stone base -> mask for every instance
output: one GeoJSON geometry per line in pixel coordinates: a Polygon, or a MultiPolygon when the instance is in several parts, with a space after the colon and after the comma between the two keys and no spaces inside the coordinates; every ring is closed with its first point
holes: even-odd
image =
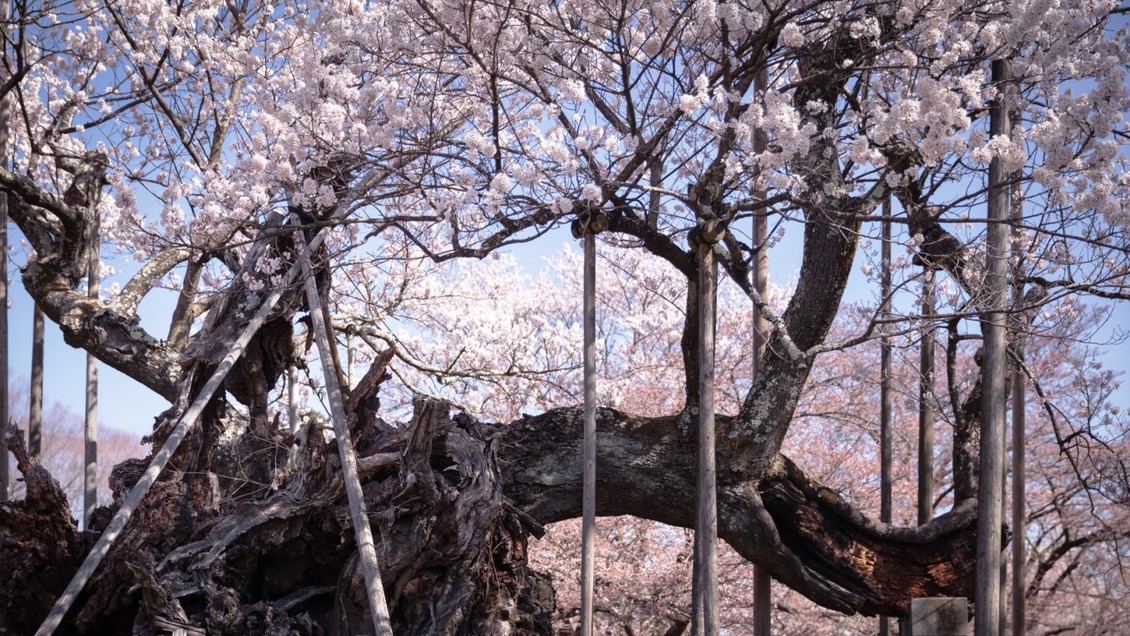
{"type": "Polygon", "coordinates": [[[934,597],[932,598],[916,598],[911,600],[910,631],[911,636],[969,636],[970,632],[967,598],[961,597],[934,597]]]}

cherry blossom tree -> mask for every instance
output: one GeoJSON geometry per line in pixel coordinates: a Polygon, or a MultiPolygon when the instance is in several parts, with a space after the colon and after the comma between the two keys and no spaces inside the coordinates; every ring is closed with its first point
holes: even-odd
{"type": "MultiPolygon", "coordinates": [[[[364,343],[352,358],[372,364],[347,395],[392,616],[398,633],[547,631],[552,603],[547,580],[527,566],[527,536],[580,513],[579,327],[574,318],[575,255],[545,279],[526,280],[500,252],[601,212],[607,217],[601,388],[598,511],[690,527],[695,516],[692,426],[698,406],[696,265],[686,235],[708,220],[728,228],[716,250],[732,322],[755,302],[772,328],[756,377],[741,376],[753,347],[748,327],[719,336],[717,368],[730,370],[718,406],[719,534],[739,556],[826,610],[904,616],[911,596],[972,595],[982,389],[975,373],[984,290],[985,166],[996,158],[1024,191],[1024,212],[1013,221],[1027,293],[1011,305],[1008,340],[1015,351],[1042,332],[1044,319],[1084,294],[1122,300],[1127,294],[1126,64],[1129,49],[1118,3],[816,2],[478,2],[473,0],[201,2],[17,4],[5,40],[14,165],[0,172],[14,222],[31,247],[21,281],[67,340],[173,402],[149,438],[161,445],[271,291],[284,293],[263,324],[67,620],[73,631],[144,629],[157,616],[206,626],[213,633],[344,632],[368,624],[360,568],[351,543],[336,453],[315,416],[294,436],[272,413],[282,372],[308,355],[294,327],[309,318],[292,263],[316,234],[315,285],[333,303],[337,332],[364,343]],[[937,272],[937,319],[950,333],[942,402],[949,412],[947,507],[921,528],[877,522],[850,485],[828,480],[813,442],[846,454],[875,430],[877,403],[862,397],[845,424],[806,438],[806,415],[843,387],[813,379],[826,359],[871,347],[879,332],[914,334],[920,325],[914,294],[923,266],[937,272]],[[796,286],[774,302],[751,286],[752,259],[783,239],[799,245],[796,286]],[[138,271],[93,299],[82,286],[84,265],[93,251],[137,260],[138,271]],[[878,297],[873,245],[882,221],[892,222],[896,253],[891,299],[878,297]],[[159,287],[177,294],[165,334],[140,325],[138,305],[159,287]],[[986,135],[988,104],[996,99],[1024,117],[1008,137],[986,135]],[[870,302],[852,310],[842,305],[850,281],[873,290],[870,302]],[[988,62],[1012,59],[1010,86],[990,82],[988,62]],[[764,216],[771,237],[753,242],[741,228],[764,216]],[[97,218],[103,233],[98,245],[84,238],[97,218]],[[838,314],[861,314],[833,330],[838,314]]],[[[84,554],[57,488],[13,439],[29,494],[0,521],[5,531],[47,527],[39,549],[11,554],[6,570],[50,572],[0,599],[6,623],[27,632],[37,624],[84,554]]],[[[1086,494],[1110,486],[1078,467],[1070,475],[1086,494]]],[[[1075,562],[1042,554],[1052,573],[1075,562]]]]}

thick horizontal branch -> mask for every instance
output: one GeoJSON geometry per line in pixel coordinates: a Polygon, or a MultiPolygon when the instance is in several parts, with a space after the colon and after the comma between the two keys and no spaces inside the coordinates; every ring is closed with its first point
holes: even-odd
{"type": "MultiPolygon", "coordinates": [[[[897,528],[869,520],[829,490],[808,478],[797,466],[782,456],[759,475],[747,464],[735,462],[721,433],[718,461],[719,534],[745,558],[766,569],[773,577],[823,606],[843,612],[906,614],[911,597],[934,595],[969,595],[973,584],[973,509],[961,508],[919,528],[897,528]]],[[[598,411],[597,512],[603,516],[628,514],[682,527],[694,527],[694,436],[690,426],[676,418],[638,418],[608,408],[598,411]]],[[[582,473],[580,408],[555,410],[498,427],[490,433],[500,466],[506,496],[541,524],[580,516],[582,473]]],[[[730,419],[719,416],[719,427],[725,427],[730,419]]]]}
{"type": "Polygon", "coordinates": [[[85,238],[87,216],[84,210],[70,206],[27,179],[0,168],[0,184],[9,189],[11,218],[31,242],[37,253],[21,273],[25,288],[48,317],[59,325],[67,344],[87,350],[100,360],[140,382],[167,399],[173,400],[181,371],[173,351],[142,329],[133,311],[124,312],[78,291],[88,250],[85,238]]]}

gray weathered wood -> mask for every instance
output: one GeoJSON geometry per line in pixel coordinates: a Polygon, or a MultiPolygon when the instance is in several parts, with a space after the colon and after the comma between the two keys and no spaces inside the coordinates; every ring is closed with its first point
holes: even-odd
{"type": "Polygon", "coordinates": [[[583,465],[581,608],[582,612],[581,630],[582,636],[593,636],[593,604],[594,582],[595,540],[596,427],[595,331],[595,234],[588,230],[583,237],[584,262],[583,269],[583,394],[584,404],[583,465]]]}
{"type": "Polygon", "coordinates": [[[1026,609],[1025,588],[1026,584],[1025,547],[1026,518],[1025,511],[1025,461],[1026,431],[1025,414],[1026,402],[1024,377],[1020,369],[1015,369],[1012,375],[1012,442],[1012,512],[1011,516],[1013,536],[1012,541],[1012,584],[1011,593],[1012,633],[1016,636],[1021,636],[1026,633],[1026,609]]]}
{"type": "Polygon", "coordinates": [[[718,632],[717,583],[717,527],[714,396],[714,342],[716,267],[712,243],[706,242],[698,246],[698,267],[699,339],[698,343],[699,383],[697,499],[695,539],[696,581],[692,626],[695,636],[715,636],[718,632]]]}
{"type": "MultiPolygon", "coordinates": [[[[978,514],[975,619],[975,633],[979,636],[999,636],[1000,598],[999,571],[1001,560],[1001,525],[1002,519],[1004,431],[1006,397],[1005,302],[1008,252],[1007,239],[1008,190],[1005,186],[1003,161],[995,156],[989,166],[986,280],[981,320],[983,339],[982,372],[983,389],[979,465],[978,514]]],[[[1009,134],[1008,112],[1002,98],[993,100],[990,112],[990,137],[1009,134]]],[[[992,63],[992,82],[1001,92],[1008,79],[1008,63],[998,59],[992,63]]]]}
{"type": "MultiPolygon", "coordinates": [[[[97,504],[98,450],[98,360],[88,351],[86,358],[84,427],[84,504],[83,527],[88,528],[97,504]]],[[[100,213],[97,207],[97,196],[88,201],[90,217],[88,228],[87,294],[90,299],[97,301],[100,294],[100,213]]]]}
{"type": "Polygon", "coordinates": [[[351,390],[354,386],[354,362],[353,339],[353,335],[351,331],[347,330],[346,335],[346,362],[344,375],[345,377],[345,385],[347,390],[351,390]]]}
{"type": "MultiPolygon", "coordinates": [[[[0,502],[7,501],[9,496],[9,454],[7,441],[10,416],[8,394],[8,290],[7,247],[8,203],[7,194],[0,190],[0,262],[0,502]]],[[[8,127],[8,101],[6,97],[0,101],[0,167],[7,167],[9,134],[8,127]]],[[[0,0],[0,16],[2,20],[3,28],[7,28],[9,12],[9,0],[0,0]]],[[[0,69],[0,84],[7,81],[7,64],[1,64],[0,69]]],[[[7,55],[7,33],[0,40],[3,44],[5,58],[7,55]]]]}
{"type": "Polygon", "coordinates": [[[297,371],[296,367],[293,363],[288,365],[287,374],[287,389],[288,423],[289,429],[292,434],[297,434],[299,425],[298,418],[297,389],[297,371]]]}
{"type": "Polygon", "coordinates": [[[935,416],[933,402],[935,356],[935,325],[933,316],[935,312],[935,283],[934,270],[926,265],[923,270],[921,309],[922,313],[921,330],[919,378],[919,402],[917,476],[917,524],[924,525],[933,518],[934,479],[933,472],[934,436],[935,416]]]}
{"type": "Polygon", "coordinates": [[[960,597],[933,597],[931,598],[916,598],[911,601],[910,632],[913,636],[969,636],[968,613],[968,604],[967,599],[960,597]]]}
{"type": "Polygon", "coordinates": [[[33,326],[29,396],[28,442],[29,454],[36,459],[40,459],[42,450],[43,398],[44,368],[44,343],[45,321],[43,310],[36,304],[33,311],[33,326]]]}
{"type": "MultiPolygon", "coordinates": [[[[761,210],[753,216],[753,227],[752,244],[754,248],[752,270],[754,287],[760,297],[765,299],[768,276],[768,210],[761,210]]],[[[754,636],[769,636],[771,629],[771,579],[766,571],[754,564],[753,569],[754,636]]],[[[764,355],[768,324],[755,302],[753,308],[753,363],[750,381],[756,382],[761,366],[761,361],[764,355]]],[[[768,71],[764,66],[756,74],[754,78],[755,95],[763,96],[768,86],[768,71]]],[[[763,153],[767,148],[768,134],[760,128],[754,133],[754,153],[763,153]]],[[[764,203],[766,196],[765,189],[759,189],[754,192],[754,199],[764,203]]]]}
{"type": "Polygon", "coordinates": [[[310,247],[306,245],[302,233],[296,233],[295,242],[303,275],[307,300],[310,309],[311,323],[323,368],[333,424],[341,462],[344,483],[351,514],[359,554],[365,581],[375,633],[381,636],[390,636],[392,632],[388,609],[381,579],[377,557],[359,476],[357,456],[352,443],[339,380],[339,370],[334,362],[337,358],[332,349],[333,344],[329,337],[321,302],[309,257],[310,247]]]}
{"type": "Polygon", "coordinates": [[[754,636],[768,636],[771,632],[772,604],[771,590],[772,580],[767,571],[754,565],[754,636]]]}
{"type": "MultiPolygon", "coordinates": [[[[275,306],[301,267],[295,262],[288,271],[286,283],[277,287],[269,293],[251,320],[233,343],[193,402],[181,417],[159,451],[155,454],[146,470],[125,499],[36,632],[36,636],[48,636],[54,632],[85,585],[125,527],[136,508],[156,480],[191,428],[195,426],[206,406],[243,352],[248,343],[273,311],[275,306]]],[[[311,243],[311,250],[322,242],[324,234],[319,234],[311,243]]]]}
{"type": "MultiPolygon", "coordinates": [[[[1007,632],[1008,608],[1008,559],[1002,555],[999,560],[998,575],[999,596],[998,615],[998,634],[1004,636],[1007,632]]],[[[1002,421],[1002,431],[1001,488],[1000,511],[1002,523],[1009,515],[1008,494],[1006,485],[1008,481],[1007,442],[1007,422],[1002,421]]],[[[1011,377],[1006,374],[1005,384],[1011,383],[1011,377]]]]}
{"type": "MultiPolygon", "coordinates": [[[[892,482],[891,478],[892,444],[891,424],[892,420],[891,353],[892,347],[889,332],[889,322],[891,318],[891,295],[892,291],[891,274],[891,201],[889,197],[883,202],[883,217],[881,235],[881,303],[880,316],[883,321],[880,340],[880,475],[880,520],[889,524],[892,516],[892,482]]],[[[879,636],[888,636],[890,629],[889,618],[882,615],[879,619],[879,636]]]]}
{"type": "MultiPolygon", "coordinates": [[[[1012,375],[1012,519],[1012,579],[1011,598],[1012,632],[1013,636],[1023,636],[1026,632],[1026,601],[1025,594],[1026,578],[1025,553],[1026,519],[1026,394],[1025,378],[1020,363],[1024,358],[1023,346],[1018,344],[1014,353],[1019,358],[1012,375]]],[[[1014,267],[1012,295],[1014,307],[1019,308],[1024,299],[1024,284],[1021,277],[1025,250],[1019,236],[1023,213],[1023,200],[1018,173],[1011,186],[1011,207],[1010,214],[1013,224],[1012,231],[1015,239],[1012,245],[1012,251],[1014,267]]]]}

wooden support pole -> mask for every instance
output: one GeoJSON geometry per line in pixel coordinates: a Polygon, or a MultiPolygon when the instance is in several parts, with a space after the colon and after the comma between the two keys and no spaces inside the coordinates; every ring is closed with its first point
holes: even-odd
{"type": "MultiPolygon", "coordinates": [[[[752,260],[753,284],[761,298],[766,298],[768,271],[768,210],[764,209],[754,214],[752,242],[754,249],[752,260]]],[[[769,636],[771,632],[771,579],[767,572],[755,564],[753,568],[753,636],[769,636]]],[[[760,362],[765,354],[768,324],[754,302],[753,315],[753,363],[751,381],[755,382],[760,370],[760,362]]],[[[768,85],[768,69],[763,66],[754,77],[755,96],[763,98],[768,85]]],[[[768,134],[760,128],[754,133],[754,153],[764,153],[768,144],[768,134]]],[[[754,199],[764,203],[766,196],[765,190],[760,188],[754,191],[754,199]]]]}
{"type": "Polygon", "coordinates": [[[891,317],[891,295],[892,291],[891,272],[891,224],[889,220],[891,207],[889,197],[883,205],[885,219],[882,225],[881,270],[881,313],[884,324],[880,341],[880,521],[890,523],[892,515],[892,488],[891,477],[892,443],[891,427],[892,421],[891,352],[891,341],[887,324],[891,317]]]}
{"type": "Polygon", "coordinates": [[[708,223],[701,227],[701,243],[696,246],[698,254],[698,279],[699,337],[698,342],[699,386],[697,499],[697,508],[695,538],[696,584],[692,621],[694,636],[716,636],[718,631],[717,582],[717,524],[714,403],[714,361],[716,266],[713,249],[714,230],[708,223]]]}
{"type": "Polygon", "coordinates": [[[43,397],[44,375],[44,347],[45,319],[43,311],[39,306],[35,304],[33,314],[33,327],[29,397],[28,441],[29,456],[40,460],[42,451],[43,397]]]}
{"type": "MultiPolygon", "coordinates": [[[[299,263],[294,263],[289,270],[286,282],[270,292],[251,320],[233,343],[205,385],[177,423],[161,448],[154,456],[146,470],[127,496],[37,631],[35,636],[50,636],[60,624],[69,609],[127,524],[133,513],[175,452],[191,428],[195,426],[205,407],[243,352],[248,343],[273,311],[275,306],[300,269],[299,263]]],[[[320,244],[325,234],[319,234],[311,243],[311,249],[320,244]]]]}
{"type": "MultiPolygon", "coordinates": [[[[998,634],[1004,636],[1007,632],[1008,606],[1008,560],[1004,555],[999,559],[998,576],[999,595],[998,618],[998,634]]],[[[1000,512],[1002,523],[1009,515],[1007,484],[1008,480],[1008,456],[1006,422],[1002,420],[1001,490],[1000,512]]],[[[1011,377],[1006,374],[1005,386],[1011,381],[1011,377]]]]}
{"type": "Polygon", "coordinates": [[[933,475],[934,435],[935,416],[933,402],[935,355],[935,326],[933,317],[936,310],[934,269],[925,265],[923,274],[921,307],[922,311],[920,353],[918,453],[917,462],[917,523],[922,526],[933,519],[934,482],[933,475]]]}
{"type": "MultiPolygon", "coordinates": [[[[10,463],[7,443],[9,420],[8,378],[9,374],[8,359],[8,264],[7,254],[8,240],[7,229],[9,216],[8,211],[8,200],[6,192],[0,191],[0,502],[7,501],[9,497],[10,463]]],[[[7,168],[9,151],[8,108],[8,101],[6,95],[0,101],[0,166],[7,168]]],[[[0,27],[6,30],[9,20],[10,9],[8,0],[0,0],[0,27]]],[[[8,59],[8,39],[6,31],[0,39],[5,59],[8,59]]],[[[7,64],[0,64],[0,83],[7,83],[7,64]]]]}
{"type": "MultiPolygon", "coordinates": [[[[84,501],[83,528],[88,528],[97,504],[98,450],[98,360],[88,351],[86,358],[84,433],[84,501]]],[[[88,200],[90,217],[88,231],[87,296],[97,304],[100,294],[100,213],[96,202],[98,197],[92,197],[88,200]]]]}
{"type": "Polygon", "coordinates": [[[586,230],[583,237],[584,262],[583,267],[583,397],[584,428],[583,439],[582,564],[581,582],[582,594],[581,605],[582,615],[581,630],[582,636],[593,636],[593,604],[594,584],[596,493],[596,393],[595,367],[596,339],[595,316],[595,233],[586,230]]]}
{"type": "Polygon", "coordinates": [[[391,623],[380,574],[378,562],[360,481],[356,453],[352,443],[339,380],[339,370],[335,362],[337,358],[333,350],[333,341],[329,336],[320,298],[309,257],[310,247],[306,245],[301,232],[295,232],[295,243],[303,275],[307,299],[310,310],[311,323],[323,368],[323,373],[329,399],[332,420],[340,456],[343,476],[368,596],[375,633],[380,636],[392,636],[391,623]]]}
{"type": "MultiPolygon", "coordinates": [[[[753,636],[771,636],[772,605],[772,581],[767,571],[754,564],[753,569],[753,636]]],[[[762,214],[754,217],[754,244],[760,246],[754,254],[754,286],[761,298],[766,298],[768,267],[767,217],[762,214]]],[[[760,364],[766,349],[768,323],[755,303],[753,307],[753,361],[751,379],[754,383],[760,371],[760,364]]]]}
{"type": "MultiPolygon", "coordinates": [[[[1018,346],[1014,352],[1017,358],[1012,375],[1012,512],[1011,516],[1013,533],[1012,546],[1012,584],[1011,593],[1012,635],[1023,636],[1026,632],[1026,600],[1025,596],[1026,578],[1025,550],[1026,520],[1026,383],[1020,364],[1024,358],[1023,348],[1018,346]]],[[[1014,267],[1012,295],[1014,308],[1022,311],[1024,288],[1022,277],[1025,250],[1020,239],[1020,229],[1023,218],[1023,198],[1020,185],[1020,173],[1014,173],[1011,186],[1011,215],[1013,236],[1012,251],[1014,267]]],[[[1019,116],[1014,113],[1012,121],[1019,121],[1019,116]]]]}
{"type": "Polygon", "coordinates": [[[345,377],[346,390],[351,390],[354,386],[354,362],[353,335],[351,329],[347,329],[346,334],[346,366],[344,375],[345,377]]]}
{"type": "MultiPolygon", "coordinates": [[[[988,193],[987,263],[981,322],[983,335],[982,378],[983,395],[982,402],[979,472],[975,621],[975,633],[979,636],[999,636],[1000,597],[999,570],[1001,559],[1001,526],[1002,518],[1004,433],[1006,386],[1005,314],[1004,305],[1006,291],[1008,190],[1005,186],[1003,161],[995,156],[989,166],[988,193]]],[[[1008,62],[1001,60],[992,62],[992,82],[999,92],[990,109],[990,138],[1009,134],[1008,112],[1001,96],[1009,75],[1008,62]]]]}
{"type": "MultiPolygon", "coordinates": [[[[880,340],[880,433],[879,438],[880,456],[880,521],[890,524],[892,516],[892,482],[891,478],[892,446],[891,424],[892,419],[891,354],[891,342],[889,328],[892,286],[891,279],[891,204],[890,197],[886,197],[882,206],[884,218],[882,222],[881,239],[881,316],[883,323],[880,340]]],[[[888,617],[882,615],[879,619],[879,636],[887,636],[890,631],[890,622],[888,617]]]]}
{"type": "Polygon", "coordinates": [[[1012,375],[1012,453],[1012,511],[1011,518],[1013,531],[1012,544],[1012,586],[1011,590],[1012,634],[1022,636],[1026,633],[1026,607],[1025,588],[1026,582],[1025,547],[1026,518],[1025,483],[1025,438],[1026,430],[1025,415],[1026,401],[1024,376],[1018,368],[1012,375]]]}

